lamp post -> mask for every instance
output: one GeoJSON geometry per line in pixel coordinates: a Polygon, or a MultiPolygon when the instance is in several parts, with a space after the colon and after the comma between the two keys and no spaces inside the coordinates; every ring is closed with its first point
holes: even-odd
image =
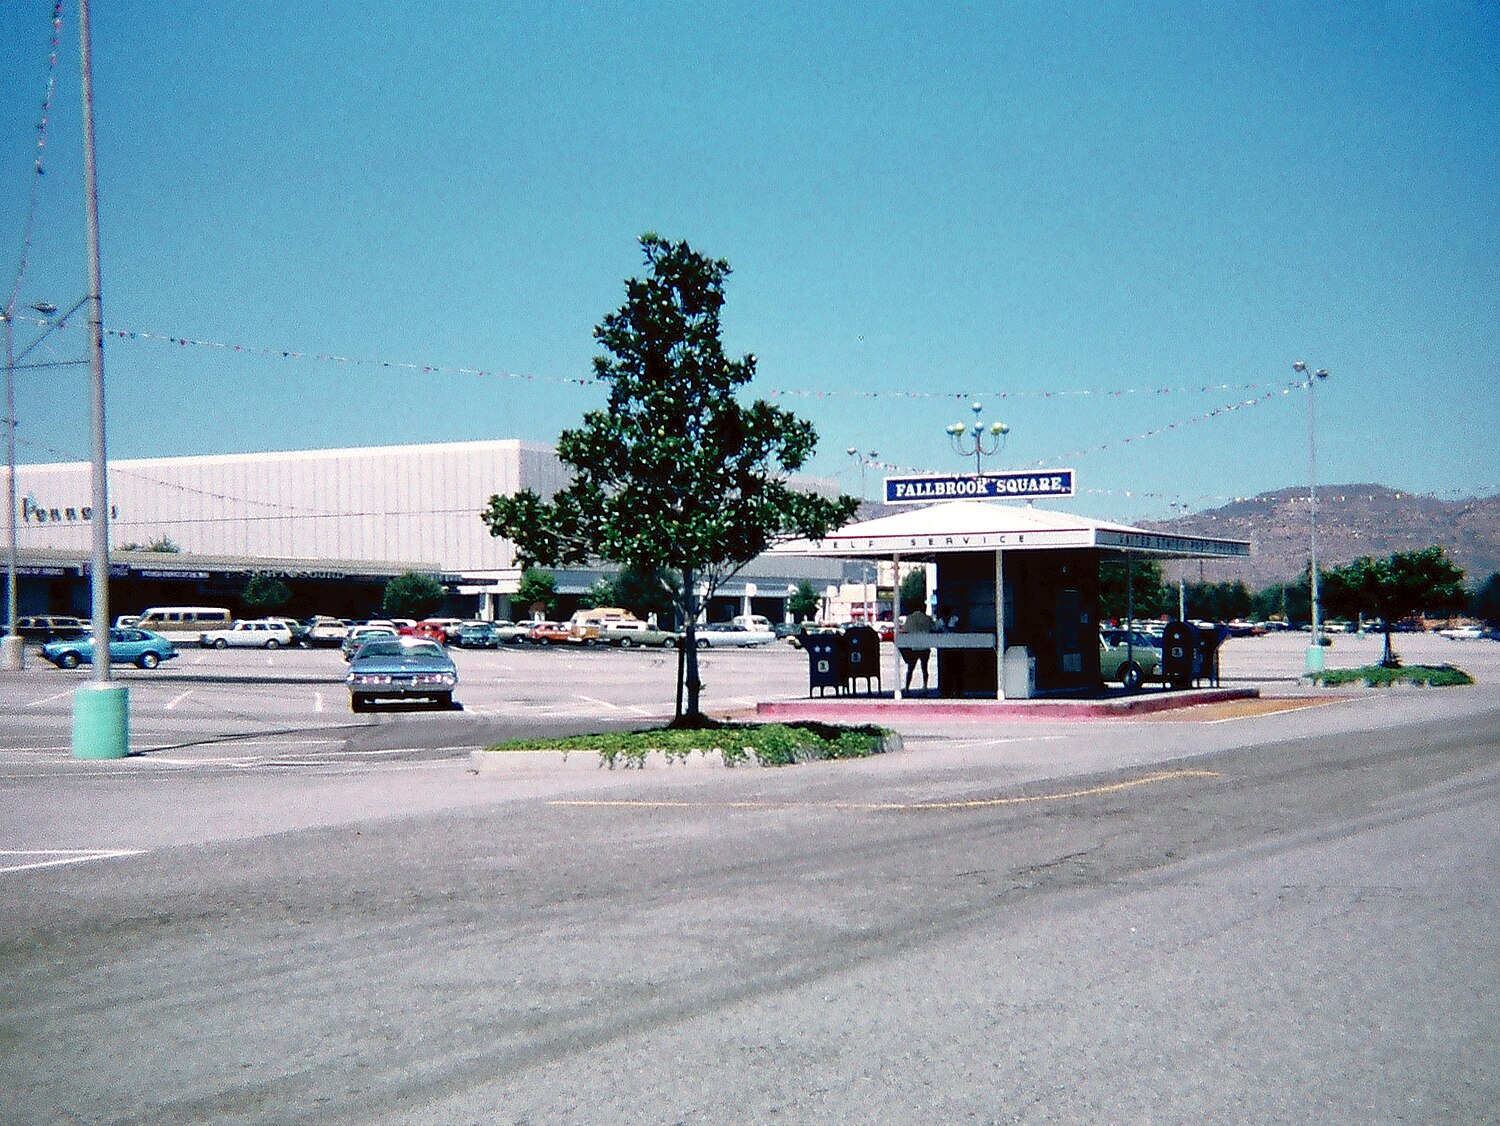
{"type": "Polygon", "coordinates": [[[1316,528],[1317,495],[1316,490],[1315,405],[1315,391],[1318,382],[1327,378],[1329,374],[1326,369],[1319,369],[1309,374],[1307,364],[1301,360],[1293,363],[1293,371],[1307,377],[1308,399],[1309,496],[1310,506],[1310,591],[1311,643],[1307,649],[1305,667],[1310,674],[1324,669],[1324,656],[1321,633],[1316,528]]]}
{"type": "MultiPolygon", "coordinates": [[[[862,505],[865,501],[866,485],[866,470],[869,465],[874,463],[878,457],[878,452],[873,450],[864,455],[855,447],[850,447],[845,451],[858,462],[860,470],[860,491],[859,498],[862,505]]],[[[878,596],[878,570],[874,581],[866,587],[867,599],[867,623],[873,626],[876,615],[876,604],[878,596]]]]}
{"type": "Polygon", "coordinates": [[[987,426],[979,419],[983,409],[979,401],[970,405],[975,417],[971,427],[962,421],[951,424],[946,429],[955,452],[964,457],[973,456],[975,460],[975,477],[981,476],[981,458],[998,454],[1004,445],[1010,429],[1004,422],[996,421],[987,426]]]}

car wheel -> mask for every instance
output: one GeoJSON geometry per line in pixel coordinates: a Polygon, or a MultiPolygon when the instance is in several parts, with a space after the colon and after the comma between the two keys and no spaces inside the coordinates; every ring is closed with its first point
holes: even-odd
{"type": "Polygon", "coordinates": [[[452,692],[436,693],[433,697],[434,702],[439,708],[450,709],[453,707],[453,696],[452,692]]]}
{"type": "Polygon", "coordinates": [[[627,637],[621,637],[617,642],[618,648],[627,649],[633,647],[633,641],[627,637]]]}
{"type": "Polygon", "coordinates": [[[673,638],[667,638],[662,643],[662,649],[673,649],[677,648],[677,641],[673,638]]]}
{"type": "Polygon", "coordinates": [[[143,669],[152,669],[158,666],[160,662],[159,656],[153,652],[146,652],[141,654],[137,660],[138,666],[143,669]]]}
{"type": "Polygon", "coordinates": [[[1132,661],[1126,661],[1119,670],[1119,679],[1124,689],[1131,692],[1138,691],[1142,686],[1144,675],[1141,667],[1132,661]]]}
{"type": "Polygon", "coordinates": [[[219,638],[214,640],[213,647],[220,650],[226,649],[228,645],[226,638],[219,638]]]}
{"type": "Polygon", "coordinates": [[[80,658],[78,654],[70,650],[59,655],[57,659],[57,663],[60,668],[69,669],[77,668],[80,663],[80,658]]]}
{"type": "Polygon", "coordinates": [[[350,699],[351,711],[357,713],[361,713],[367,711],[369,706],[367,698],[363,695],[353,694],[350,699]]]}
{"type": "Polygon", "coordinates": [[[275,650],[280,648],[280,642],[275,638],[270,638],[266,643],[265,648],[268,650],[275,650]]]}
{"type": "Polygon", "coordinates": [[[707,649],[709,646],[708,640],[699,637],[696,641],[696,647],[701,650],[707,649]]]}

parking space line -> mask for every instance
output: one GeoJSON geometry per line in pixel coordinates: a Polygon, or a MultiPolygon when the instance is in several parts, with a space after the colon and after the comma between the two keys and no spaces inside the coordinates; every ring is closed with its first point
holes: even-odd
{"type": "Polygon", "coordinates": [[[314,709],[315,713],[322,713],[325,709],[325,703],[324,696],[322,692],[315,691],[315,705],[314,709]]]}
{"type": "Polygon", "coordinates": [[[171,700],[165,706],[165,710],[170,711],[175,709],[177,705],[193,693],[194,689],[187,689],[171,700]]]}
{"type": "Polygon", "coordinates": [[[613,710],[619,710],[619,705],[599,699],[579,694],[575,694],[575,698],[580,700],[613,710]]]}
{"type": "Polygon", "coordinates": [[[74,690],[70,689],[32,701],[25,706],[29,707],[37,707],[72,695],[74,690]]]}
{"type": "Polygon", "coordinates": [[[82,863],[142,854],[147,850],[135,849],[86,850],[74,849],[52,849],[48,850],[0,850],[0,857],[51,856],[57,859],[29,862],[0,866],[0,874],[82,863]]]}

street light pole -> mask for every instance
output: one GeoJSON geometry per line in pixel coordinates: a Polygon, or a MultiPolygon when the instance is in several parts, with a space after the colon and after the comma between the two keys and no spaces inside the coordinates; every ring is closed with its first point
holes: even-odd
{"type": "MultiPolygon", "coordinates": [[[[855,447],[849,447],[846,452],[859,463],[860,471],[860,503],[864,504],[866,491],[866,467],[874,462],[878,457],[878,451],[871,451],[865,456],[855,447]]],[[[875,580],[866,589],[867,597],[867,623],[873,626],[877,611],[878,591],[878,569],[876,569],[875,580]]]]}
{"type": "Polygon", "coordinates": [[[1310,374],[1304,361],[1296,361],[1293,365],[1294,371],[1307,376],[1308,400],[1309,493],[1310,511],[1310,593],[1311,641],[1306,654],[1306,670],[1310,673],[1321,671],[1325,664],[1321,632],[1316,528],[1317,494],[1316,487],[1315,398],[1316,384],[1330,375],[1326,369],[1318,369],[1310,374]]]}
{"type": "Polygon", "coordinates": [[[966,443],[965,436],[969,431],[969,425],[958,421],[946,428],[955,451],[964,457],[973,456],[975,460],[975,478],[982,476],[981,457],[997,455],[1004,445],[1010,429],[1006,423],[997,421],[986,426],[980,419],[982,404],[975,402],[970,407],[974,414],[972,448],[966,443]],[[991,441],[986,449],[986,435],[991,441]]]}

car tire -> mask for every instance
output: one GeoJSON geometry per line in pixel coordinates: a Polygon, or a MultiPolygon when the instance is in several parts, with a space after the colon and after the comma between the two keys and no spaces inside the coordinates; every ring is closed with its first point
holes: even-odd
{"type": "Polygon", "coordinates": [[[358,694],[352,694],[350,700],[351,711],[357,713],[362,713],[367,711],[369,707],[368,700],[366,696],[358,694]]]}
{"type": "Polygon", "coordinates": [[[676,649],[679,643],[673,638],[667,638],[662,643],[662,649],[676,649]]]}
{"type": "Polygon", "coordinates": [[[60,668],[67,669],[74,669],[78,667],[80,663],[80,658],[77,653],[70,651],[66,651],[59,655],[57,659],[57,664],[60,668]]]}
{"type": "Polygon", "coordinates": [[[139,656],[136,663],[142,669],[148,670],[157,667],[160,662],[160,658],[155,652],[145,652],[139,656]]]}
{"type": "Polygon", "coordinates": [[[620,649],[628,649],[632,647],[634,643],[629,637],[621,637],[616,643],[620,649]]]}
{"type": "Polygon", "coordinates": [[[215,649],[222,650],[228,647],[227,639],[223,638],[218,638],[213,641],[213,646],[215,649]]]}
{"type": "Polygon", "coordinates": [[[1132,661],[1127,661],[1119,668],[1119,679],[1122,686],[1126,691],[1133,692],[1140,690],[1144,680],[1144,673],[1140,666],[1132,661]]]}
{"type": "Polygon", "coordinates": [[[437,707],[451,710],[453,706],[453,692],[446,692],[434,694],[433,701],[437,707]]]}
{"type": "Polygon", "coordinates": [[[266,642],[265,647],[268,650],[274,650],[279,649],[281,644],[277,638],[271,638],[266,642]]]}
{"type": "Polygon", "coordinates": [[[710,646],[707,640],[699,637],[696,641],[696,648],[700,650],[705,650],[710,646]]]}

